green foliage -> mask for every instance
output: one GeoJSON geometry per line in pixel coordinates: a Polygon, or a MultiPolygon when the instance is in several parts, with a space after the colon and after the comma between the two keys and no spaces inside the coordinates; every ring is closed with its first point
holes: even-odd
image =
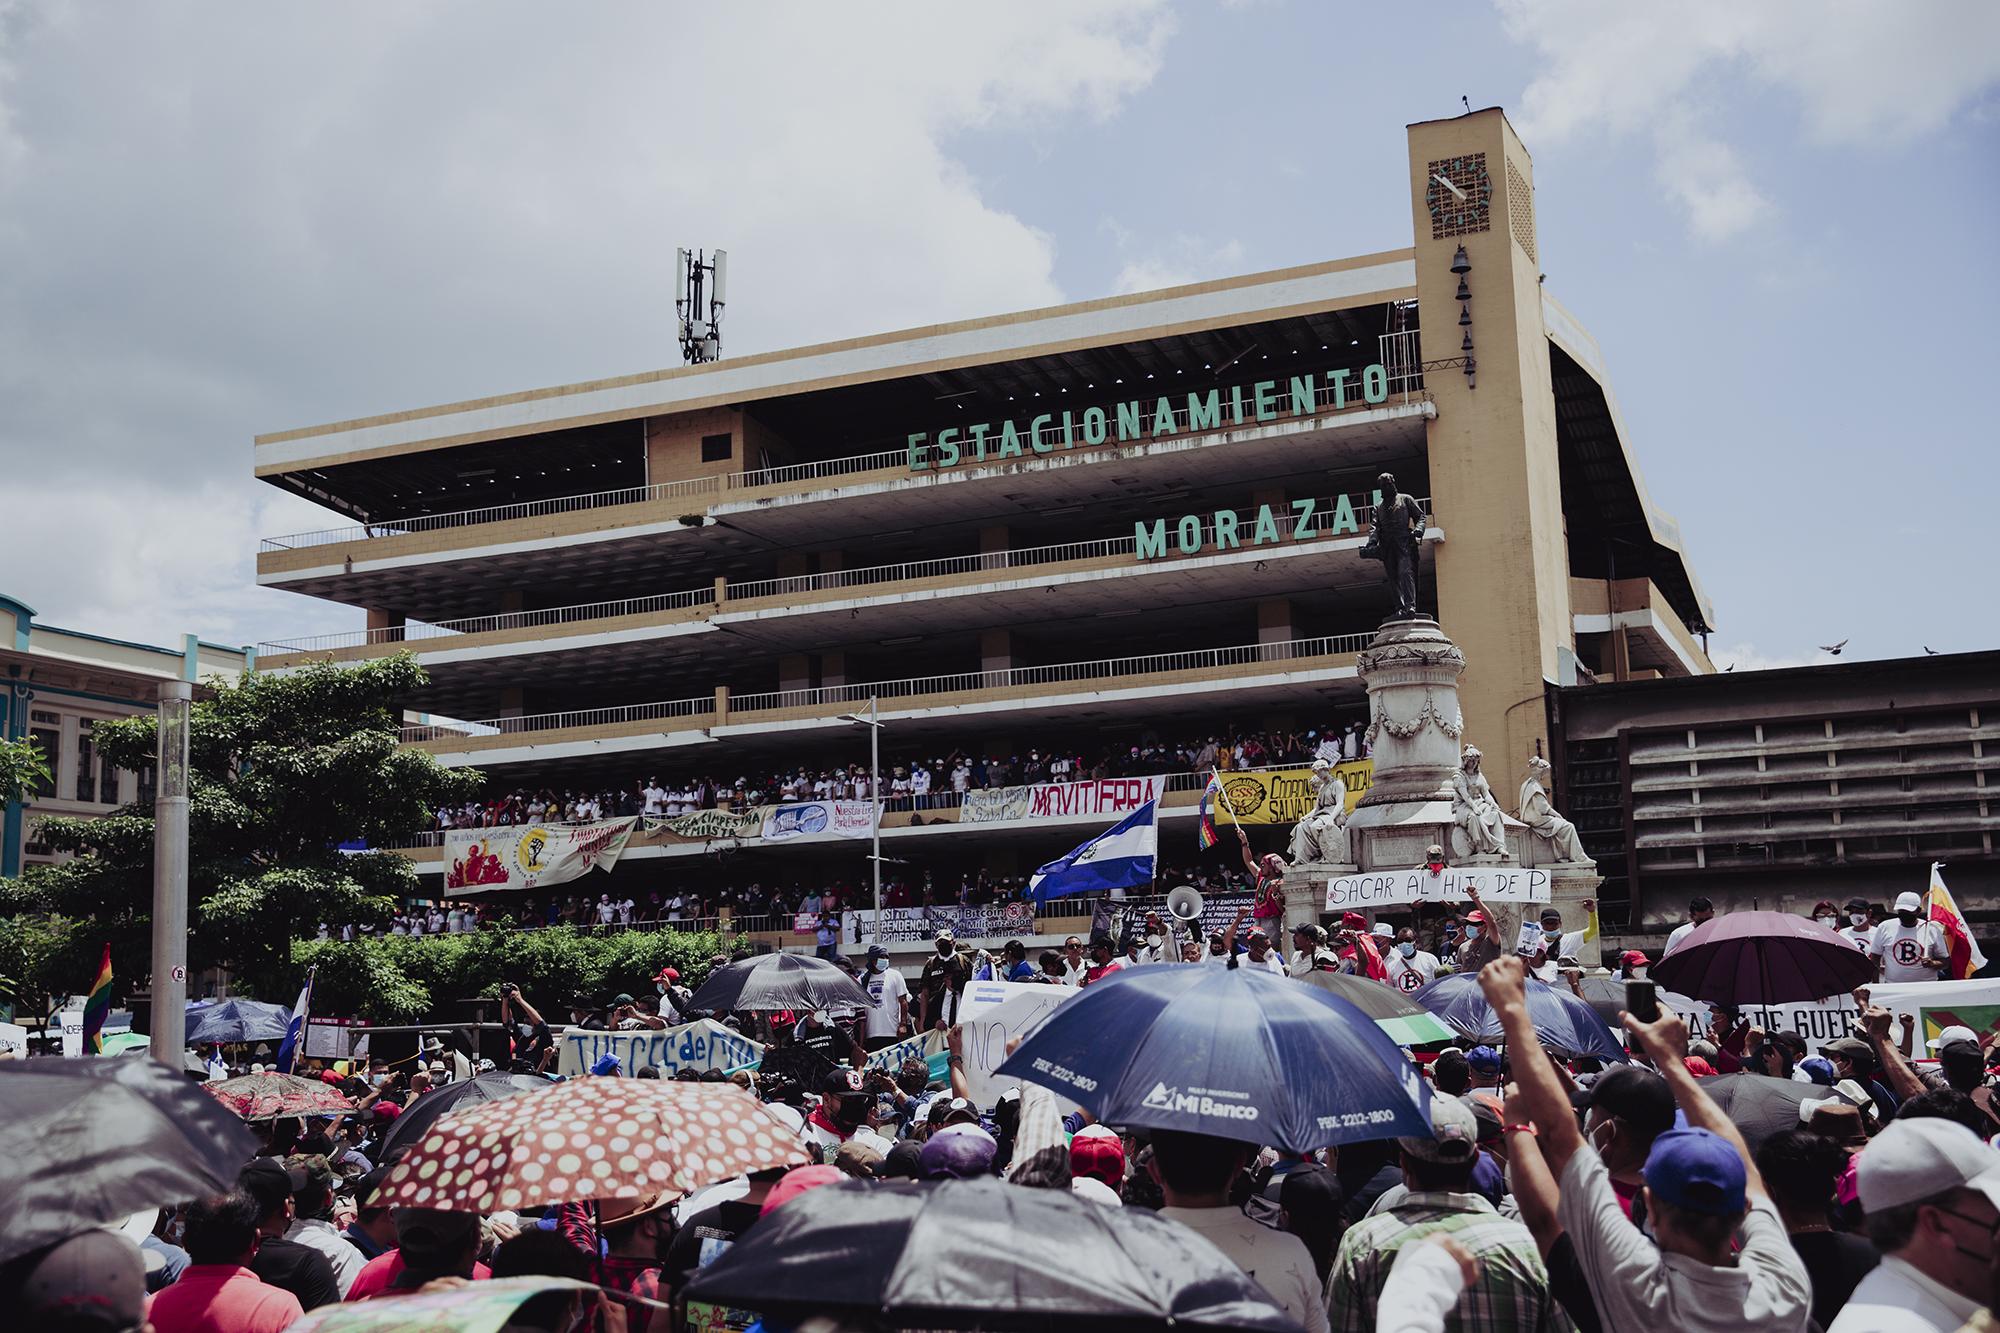
{"type": "MultiPolygon", "coordinates": [[[[341,853],[343,841],[389,846],[431,826],[437,806],[467,799],[484,781],[476,771],[443,769],[428,754],[399,747],[397,706],[426,680],[413,658],[401,656],[351,667],[316,664],[281,676],[253,675],[237,683],[219,682],[191,708],[189,804],[190,968],[229,967],[248,993],[288,997],[299,983],[289,945],[321,921],[386,921],[397,898],[419,894],[419,877],[405,858],[383,852],[341,853]]],[[[40,913],[79,923],[24,979],[32,986],[75,989],[94,976],[99,946],[112,944],[114,975],[125,983],[149,976],[153,819],[151,809],[129,805],[100,820],[50,817],[38,821],[38,840],[75,858],[59,865],[35,867],[17,881],[0,881],[0,913],[40,913]]],[[[96,723],[92,741],[106,761],[131,770],[153,763],[157,742],[155,717],[96,723]]]]}
{"type": "Polygon", "coordinates": [[[683,986],[696,987],[708,974],[714,954],[742,954],[748,947],[711,932],[632,931],[598,934],[560,927],[528,931],[500,930],[429,936],[384,936],[350,942],[309,940],[292,944],[294,971],[317,966],[313,1005],[320,1014],[385,1022],[408,1022],[459,1016],[458,1000],[497,996],[502,981],[519,983],[528,1001],[553,1020],[569,999],[576,995],[647,994],[660,967],[672,966],[680,972],[683,986]]]}
{"type": "Polygon", "coordinates": [[[31,791],[46,787],[51,780],[50,770],[38,740],[30,736],[17,741],[0,741],[0,807],[23,800],[31,791]]]}

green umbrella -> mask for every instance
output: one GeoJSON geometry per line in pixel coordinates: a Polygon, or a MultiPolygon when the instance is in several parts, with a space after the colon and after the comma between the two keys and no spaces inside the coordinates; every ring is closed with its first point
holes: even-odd
{"type": "Polygon", "coordinates": [[[1457,1040],[1457,1034],[1432,1014],[1385,984],[1350,974],[1314,970],[1297,979],[1308,985],[1322,989],[1349,1001],[1372,1019],[1397,1045],[1410,1046],[1457,1040]]]}
{"type": "Polygon", "coordinates": [[[125,1032],[112,1035],[103,1039],[102,1055],[119,1055],[134,1051],[143,1051],[149,1048],[151,1040],[148,1036],[131,1032],[125,1032]]]}

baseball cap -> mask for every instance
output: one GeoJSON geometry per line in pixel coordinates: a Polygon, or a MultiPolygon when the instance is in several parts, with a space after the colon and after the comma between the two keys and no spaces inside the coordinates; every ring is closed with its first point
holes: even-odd
{"type": "Polygon", "coordinates": [[[1914,891],[1905,891],[1895,899],[1894,910],[1899,913],[1908,912],[1920,912],[1922,908],[1922,897],[1914,891]]]}
{"type": "Polygon", "coordinates": [[[1499,1053],[1491,1046],[1479,1045],[1467,1052],[1466,1057],[1468,1064],[1472,1069],[1484,1073],[1497,1073],[1501,1067],[1501,1059],[1499,1053]]]}
{"type": "Polygon", "coordinates": [[[1951,1025],[1943,1029],[1936,1038],[1929,1040],[1926,1044],[1929,1049],[1938,1050],[1956,1042],[1969,1042],[1977,1045],[1979,1039],[1977,1033],[1967,1026],[1961,1025],[1951,1025]]]}
{"type": "Polygon", "coordinates": [[[879,944],[869,946],[866,957],[872,960],[875,959],[888,957],[888,950],[883,946],[879,944]]]}
{"type": "Polygon", "coordinates": [[[1486,920],[1485,914],[1481,911],[1476,910],[1465,914],[1464,920],[1469,923],[1480,924],[1484,924],[1486,920]]]}
{"type": "Polygon", "coordinates": [[[1864,898],[1856,897],[1845,902],[1843,910],[1850,912],[1865,912],[1869,910],[1869,904],[1864,898]]]}
{"type": "Polygon", "coordinates": [[[402,1107],[398,1103],[386,1101],[378,1101],[370,1107],[373,1118],[385,1122],[392,1121],[402,1113],[402,1107]]]}
{"type": "Polygon", "coordinates": [[[1597,1109],[1630,1123],[1639,1133],[1658,1135],[1670,1130],[1675,1122],[1676,1103],[1666,1081],[1656,1072],[1631,1065],[1619,1065],[1601,1075],[1588,1091],[1584,1104],[1587,1109],[1597,1109]]]}
{"type": "Polygon", "coordinates": [[[954,941],[955,937],[952,929],[948,926],[939,928],[934,938],[938,941],[954,941]]]}
{"type": "Polygon", "coordinates": [[[1099,1125],[1089,1125],[1078,1131],[1070,1143],[1071,1170],[1074,1177],[1095,1179],[1115,1191],[1122,1187],[1126,1159],[1123,1143],[1117,1134],[1099,1125]]]}
{"type": "Polygon", "coordinates": [[[1458,1098],[1445,1095],[1434,1095],[1431,1099],[1432,1135],[1427,1137],[1399,1137],[1398,1142],[1403,1151],[1420,1160],[1436,1163],[1462,1163],[1470,1161],[1477,1151],[1478,1131],[1477,1120],[1471,1108],[1458,1098]]]}
{"type": "Polygon", "coordinates": [[[873,1179],[877,1176],[886,1153],[877,1145],[879,1140],[864,1139],[858,1135],[840,1145],[835,1154],[834,1166],[850,1177],[873,1179]]]}
{"type": "Polygon", "coordinates": [[[1478,1141],[1482,1144],[1489,1144],[1500,1140],[1503,1130],[1503,1108],[1498,1098],[1490,1091],[1468,1093],[1461,1098],[1472,1111],[1477,1125],[1478,1141]]]}
{"type": "Polygon", "coordinates": [[[1955,1188],[1976,1189],[2000,1209],[2000,1157],[1970,1130],[1954,1122],[1934,1117],[1894,1120],[1872,1139],[1856,1158],[1856,1182],[1863,1209],[1868,1213],[1931,1200],[1955,1188]]]}
{"type": "Polygon", "coordinates": [[[1746,1173],[1744,1161],[1733,1144],[1706,1129],[1692,1128],[1665,1131],[1655,1139],[1644,1170],[1645,1183],[1653,1196],[1674,1207],[1706,1215],[1726,1216],[1742,1211],[1746,1205],[1746,1173]]]}
{"type": "Polygon", "coordinates": [[[142,1250],[133,1239],[114,1230],[91,1228],[50,1245],[33,1258],[16,1262],[11,1307],[24,1322],[20,1327],[80,1327],[86,1313],[99,1319],[103,1328],[135,1328],[145,1321],[147,1267],[142,1250]]]}
{"type": "Polygon", "coordinates": [[[1835,1071],[1830,1061],[1820,1056],[1813,1056],[1799,1062],[1798,1068],[1804,1071],[1814,1084],[1831,1087],[1836,1080],[1835,1071]]]}
{"type": "Polygon", "coordinates": [[[975,1124],[952,1124],[938,1131],[926,1140],[919,1154],[920,1177],[929,1180],[949,1178],[974,1179],[988,1174],[997,1151],[997,1142],[991,1134],[975,1124]]]}
{"type": "Polygon", "coordinates": [[[258,1157],[243,1168],[238,1177],[238,1187],[252,1196],[267,1213],[281,1205],[286,1198],[306,1187],[310,1176],[303,1168],[288,1168],[282,1160],[270,1157],[258,1157]]]}
{"type": "Polygon", "coordinates": [[[1094,1176],[1073,1175],[1070,1184],[1071,1193],[1076,1197],[1101,1206],[1124,1206],[1121,1195],[1094,1176]]]}
{"type": "Polygon", "coordinates": [[[662,968],[655,976],[655,981],[665,981],[670,982],[677,981],[680,975],[677,969],[669,966],[662,968]]]}
{"type": "Polygon", "coordinates": [[[945,1103],[944,1119],[947,1124],[958,1123],[977,1123],[979,1116],[977,1107],[970,1099],[963,1097],[954,1097],[945,1103]],[[960,1117],[968,1118],[960,1121],[960,1117]]]}
{"type": "Polygon", "coordinates": [[[1852,1037],[1845,1037],[1823,1044],[1821,1049],[1823,1053],[1829,1056],[1840,1056],[1848,1059],[1857,1065],[1872,1070],[1877,1065],[1873,1050],[1865,1041],[1852,1037]]]}
{"type": "Polygon", "coordinates": [[[423,1207],[396,1207],[392,1215],[398,1246],[405,1256],[419,1266],[426,1266],[459,1253],[478,1240],[481,1219],[479,1214],[423,1207]]]}
{"type": "Polygon", "coordinates": [[[1360,930],[1367,929],[1368,924],[1364,915],[1357,912],[1348,911],[1343,913],[1341,920],[1342,929],[1353,930],[1360,930]]]}
{"type": "Polygon", "coordinates": [[[842,1097],[861,1094],[864,1090],[864,1081],[861,1072],[850,1067],[832,1069],[823,1077],[821,1090],[823,1095],[842,1097]]]}
{"type": "Polygon", "coordinates": [[[1620,962],[1633,967],[1647,966],[1649,962],[1648,957],[1642,951],[1634,950],[1627,950],[1620,955],[1620,962]]]}

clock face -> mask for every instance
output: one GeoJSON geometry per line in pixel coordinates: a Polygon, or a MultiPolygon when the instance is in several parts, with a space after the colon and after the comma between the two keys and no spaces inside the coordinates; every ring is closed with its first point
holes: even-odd
{"type": "Polygon", "coordinates": [[[1484,152],[1429,162],[1426,192],[1426,204],[1432,220],[1434,239],[1487,231],[1490,227],[1490,213],[1493,191],[1484,152]]]}

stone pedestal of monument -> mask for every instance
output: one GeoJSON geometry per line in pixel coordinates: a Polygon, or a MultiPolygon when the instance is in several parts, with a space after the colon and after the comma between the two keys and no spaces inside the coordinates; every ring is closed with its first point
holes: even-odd
{"type": "Polygon", "coordinates": [[[1282,882],[1285,907],[1285,925],[1288,930],[1302,924],[1322,923],[1328,881],[1339,876],[1356,873],[1358,867],[1351,863],[1308,862],[1289,867],[1282,882]]]}

